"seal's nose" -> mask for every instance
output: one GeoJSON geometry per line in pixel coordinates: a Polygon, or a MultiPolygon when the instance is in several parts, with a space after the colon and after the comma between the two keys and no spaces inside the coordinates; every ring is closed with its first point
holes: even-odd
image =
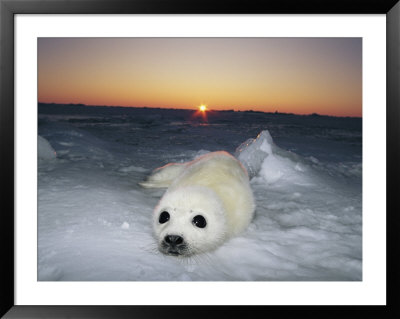
{"type": "Polygon", "coordinates": [[[182,244],[184,240],[183,239],[181,236],[173,235],[166,235],[164,239],[165,242],[172,247],[182,244]]]}

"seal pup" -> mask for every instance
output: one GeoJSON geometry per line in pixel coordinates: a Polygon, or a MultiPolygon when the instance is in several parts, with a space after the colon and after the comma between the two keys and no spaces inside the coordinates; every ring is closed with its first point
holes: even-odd
{"type": "Polygon", "coordinates": [[[144,181],[139,183],[142,187],[151,188],[158,188],[169,187],[153,211],[153,229],[158,242],[158,247],[161,252],[167,255],[178,256],[189,256],[206,252],[213,250],[230,238],[245,230],[253,218],[255,205],[246,170],[238,160],[228,153],[223,151],[219,151],[206,154],[186,163],[172,163],[157,169],[144,181]]]}

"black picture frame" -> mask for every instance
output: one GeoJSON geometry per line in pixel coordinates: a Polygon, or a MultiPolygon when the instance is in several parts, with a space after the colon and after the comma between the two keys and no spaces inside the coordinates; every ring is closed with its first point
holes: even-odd
{"type": "Polygon", "coordinates": [[[400,242],[398,234],[398,187],[399,175],[397,167],[399,162],[400,112],[400,66],[399,62],[400,50],[400,3],[396,0],[291,0],[223,2],[219,1],[136,0],[132,1],[124,0],[0,0],[1,45],[0,122],[0,179],[2,184],[1,199],[1,226],[0,237],[1,243],[0,314],[6,318],[149,318],[189,317],[193,318],[237,316],[289,317],[313,317],[322,316],[332,318],[355,318],[363,316],[371,316],[375,318],[400,318],[397,296],[397,292],[400,282],[398,274],[399,263],[396,257],[396,244],[400,242]],[[201,306],[19,306],[14,304],[14,158],[14,14],[52,14],[143,14],[147,13],[160,14],[281,14],[385,14],[387,23],[387,94],[386,117],[387,129],[386,133],[387,161],[386,174],[387,180],[387,306],[201,306]]]}

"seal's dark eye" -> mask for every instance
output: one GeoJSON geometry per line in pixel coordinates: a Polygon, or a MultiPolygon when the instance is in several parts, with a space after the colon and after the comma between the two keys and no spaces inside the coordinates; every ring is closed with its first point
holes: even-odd
{"type": "Polygon", "coordinates": [[[197,227],[202,228],[206,227],[207,223],[204,217],[200,215],[197,215],[193,218],[192,223],[197,227]]]}
{"type": "Polygon", "coordinates": [[[164,211],[160,214],[159,219],[159,223],[162,224],[166,222],[170,219],[170,216],[168,212],[164,211]]]}

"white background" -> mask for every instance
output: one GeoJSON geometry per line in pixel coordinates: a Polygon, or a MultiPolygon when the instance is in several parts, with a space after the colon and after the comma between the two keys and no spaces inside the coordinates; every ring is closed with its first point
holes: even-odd
{"type": "Polygon", "coordinates": [[[142,304],[224,304],[228,305],[275,304],[333,304],[386,304],[386,229],[386,19],[384,15],[183,15],[17,15],[15,21],[15,58],[16,90],[15,94],[16,136],[16,214],[16,258],[15,299],[17,305],[91,304],[95,305],[142,304]],[[362,282],[56,282],[37,282],[37,275],[37,90],[37,37],[173,37],[363,37],[363,278],[362,282]]]}

